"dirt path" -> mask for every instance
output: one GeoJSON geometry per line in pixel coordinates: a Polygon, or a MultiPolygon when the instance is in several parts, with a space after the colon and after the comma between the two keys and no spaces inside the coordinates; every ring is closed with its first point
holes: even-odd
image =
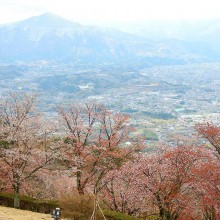
{"type": "Polygon", "coordinates": [[[29,211],[20,210],[11,208],[5,207],[0,206],[0,220],[52,220],[51,216],[49,215],[37,213],[29,211]]]}

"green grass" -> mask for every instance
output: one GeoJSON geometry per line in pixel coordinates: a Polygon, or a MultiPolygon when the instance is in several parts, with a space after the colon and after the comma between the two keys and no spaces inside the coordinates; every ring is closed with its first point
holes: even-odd
{"type": "MultiPolygon", "coordinates": [[[[21,195],[20,198],[20,209],[32,211],[44,213],[51,213],[52,209],[56,208],[58,205],[58,201],[52,201],[42,200],[40,201],[31,197],[23,195],[21,195]]],[[[0,205],[8,207],[13,207],[14,203],[14,196],[12,193],[2,192],[0,194],[0,205]]]]}
{"type": "Polygon", "coordinates": [[[130,216],[126,214],[118,212],[107,210],[105,210],[104,213],[105,217],[109,220],[138,220],[140,219],[135,217],[131,216],[130,216]]]}

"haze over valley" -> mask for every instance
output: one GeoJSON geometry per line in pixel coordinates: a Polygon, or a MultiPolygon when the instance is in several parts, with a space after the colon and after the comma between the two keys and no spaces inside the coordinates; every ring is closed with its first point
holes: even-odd
{"type": "Polygon", "coordinates": [[[141,24],[134,29],[131,24],[130,29],[124,27],[123,31],[111,28],[102,28],[95,26],[84,26],[78,23],[74,23],[52,13],[48,13],[33,17],[16,23],[1,25],[0,30],[0,59],[1,63],[0,70],[0,93],[2,97],[10,91],[36,91],[42,96],[44,101],[41,106],[45,112],[54,112],[60,102],[71,100],[78,102],[89,100],[96,100],[104,104],[114,111],[120,111],[132,116],[132,122],[145,137],[147,141],[167,140],[173,132],[185,135],[192,129],[196,122],[208,120],[219,122],[220,67],[220,48],[217,41],[220,30],[220,21],[210,22],[199,21],[195,22],[166,24],[166,23],[141,24]]]}

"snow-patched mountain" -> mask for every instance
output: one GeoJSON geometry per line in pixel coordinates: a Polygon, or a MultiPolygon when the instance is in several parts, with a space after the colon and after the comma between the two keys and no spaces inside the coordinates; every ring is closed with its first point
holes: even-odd
{"type": "Polygon", "coordinates": [[[142,37],[113,29],[106,29],[93,26],[84,26],[67,20],[51,13],[47,13],[42,15],[33,17],[19,22],[0,26],[0,62],[7,61],[12,62],[20,60],[26,61],[47,60],[81,62],[105,62],[122,61],[141,60],[158,63],[169,62],[173,63],[178,62],[186,62],[210,60],[220,58],[219,51],[209,47],[209,44],[201,42],[189,42],[181,40],[165,40],[159,41],[149,40],[146,36],[142,37]]]}

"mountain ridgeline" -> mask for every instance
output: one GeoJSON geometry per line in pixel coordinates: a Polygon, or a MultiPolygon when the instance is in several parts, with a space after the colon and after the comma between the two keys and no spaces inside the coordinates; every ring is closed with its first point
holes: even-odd
{"type": "MultiPolygon", "coordinates": [[[[0,62],[33,61],[40,61],[38,60],[84,63],[123,62],[142,61],[149,64],[180,64],[196,62],[220,61],[220,47],[214,46],[206,40],[197,41],[182,39],[155,39],[151,39],[152,35],[148,34],[150,29],[144,34],[137,34],[123,32],[115,29],[100,28],[95,26],[84,26],[78,23],[74,23],[56,15],[49,13],[33,17],[23,21],[15,23],[2,25],[0,27],[0,62]]],[[[213,38],[209,37],[210,41],[213,38]]]]}

